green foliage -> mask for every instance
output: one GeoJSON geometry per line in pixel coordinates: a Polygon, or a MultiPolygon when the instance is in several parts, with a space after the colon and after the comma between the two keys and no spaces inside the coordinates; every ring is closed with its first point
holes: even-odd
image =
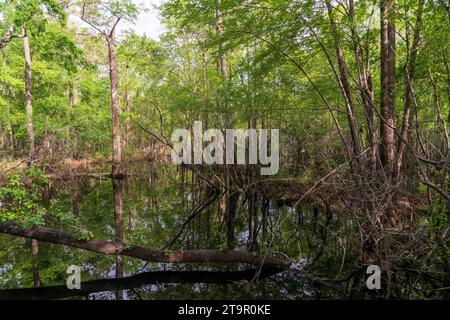
{"type": "Polygon", "coordinates": [[[445,207],[441,209],[441,206],[438,206],[430,215],[430,223],[429,225],[431,232],[439,232],[443,230],[448,224],[448,216],[446,212],[445,211],[445,207]]]}
{"type": "Polygon", "coordinates": [[[216,246],[217,250],[221,251],[223,252],[228,250],[228,245],[226,241],[223,242],[216,246]]]}
{"type": "Polygon", "coordinates": [[[82,50],[78,47],[74,38],[66,29],[57,24],[49,24],[44,33],[40,35],[37,41],[33,41],[33,52],[43,60],[52,62],[59,66],[71,74],[75,73],[84,62],[82,58],[82,50]]]}
{"type": "Polygon", "coordinates": [[[83,229],[84,230],[80,230],[75,234],[76,236],[76,240],[79,241],[88,241],[94,238],[94,236],[92,232],[88,231],[83,229]]]}
{"type": "Polygon", "coordinates": [[[91,0],[89,1],[80,1],[80,5],[82,12],[82,16],[85,21],[88,21],[91,26],[105,35],[110,35],[112,24],[118,21],[119,18],[133,23],[137,18],[139,6],[134,3],[130,0],[91,0]]]}
{"type": "Polygon", "coordinates": [[[18,173],[11,174],[7,179],[6,187],[0,188],[0,202],[3,206],[0,206],[0,221],[15,221],[27,228],[45,224],[45,217],[46,211],[42,204],[42,199],[39,192],[41,187],[47,182],[41,172],[32,170],[27,172],[25,177],[18,173]],[[32,179],[30,183],[25,184],[23,181],[24,178],[32,179]]]}
{"type": "Polygon", "coordinates": [[[33,33],[37,33],[44,32],[48,21],[48,16],[51,16],[59,22],[63,24],[66,20],[66,16],[57,0],[30,0],[24,1],[12,0],[0,0],[0,10],[4,15],[3,19],[7,21],[9,26],[13,26],[16,31],[24,28],[33,33]]]}
{"type": "Polygon", "coordinates": [[[445,244],[445,238],[443,237],[443,233],[446,232],[445,229],[449,224],[449,217],[447,212],[448,208],[443,207],[439,204],[437,204],[434,210],[429,215],[427,228],[429,229],[430,246],[435,253],[436,261],[445,265],[450,259],[450,251],[445,244]]]}
{"type": "MultiPolygon", "coordinates": [[[[131,132],[129,141],[124,144],[126,157],[154,155],[154,140],[142,130],[141,126],[164,138],[169,137],[175,128],[190,128],[194,120],[203,120],[211,128],[223,128],[227,117],[231,117],[235,128],[247,128],[250,124],[281,129],[286,167],[281,173],[297,183],[307,187],[348,161],[347,150],[351,146],[346,105],[342,92],[335,46],[336,36],[345,59],[361,150],[366,150],[360,161],[364,167],[369,153],[368,109],[363,102],[359,80],[362,66],[378,111],[380,93],[380,31],[379,10],[371,1],[354,1],[354,19],[350,15],[350,1],[329,1],[335,7],[331,15],[336,24],[336,32],[331,24],[325,1],[297,0],[240,1],[236,0],[170,0],[163,3],[160,10],[168,31],[157,40],[117,29],[117,49],[122,136],[131,132]],[[221,58],[226,64],[226,77],[219,66],[221,58]]],[[[79,16],[83,13],[90,26],[68,20],[59,0],[0,0],[0,41],[12,31],[13,38],[0,52],[0,155],[25,158],[28,152],[27,121],[24,91],[24,52],[20,35],[25,28],[30,40],[32,60],[33,123],[36,145],[42,157],[51,164],[65,158],[109,159],[111,152],[111,122],[109,66],[104,36],[110,34],[112,25],[122,19],[133,24],[143,9],[130,0],[108,0],[70,1],[70,12],[79,16]]],[[[414,192],[408,202],[414,206],[438,195],[435,189],[420,183],[420,176],[428,174],[431,181],[448,193],[448,170],[441,165],[447,163],[448,145],[445,136],[449,121],[449,45],[448,10],[443,1],[425,1],[422,30],[415,65],[414,98],[410,144],[425,161],[420,160],[424,170],[417,170],[408,146],[405,158],[405,190],[414,192]]],[[[27,171],[10,174],[0,189],[0,221],[16,221],[27,228],[46,224],[73,232],[78,241],[113,238],[114,211],[111,181],[80,186],[79,217],[72,214],[72,190],[58,190],[58,196],[48,201],[42,193],[51,183],[42,170],[32,168],[27,171]]],[[[298,212],[284,208],[271,209],[260,219],[269,224],[259,237],[259,245],[271,243],[266,252],[283,252],[292,257],[314,258],[330,272],[328,265],[339,266],[360,252],[355,225],[366,227],[366,217],[383,216],[384,204],[378,204],[377,187],[371,184],[379,176],[362,170],[357,174],[367,179],[367,190],[374,195],[367,205],[356,207],[359,199],[355,189],[355,201],[341,202],[357,217],[356,221],[336,220],[330,212],[319,212],[310,208],[297,208],[298,212]],[[279,233],[270,221],[281,221],[279,233]]],[[[194,202],[179,187],[178,172],[160,172],[164,184],[149,187],[147,177],[136,184],[124,204],[124,213],[130,213],[126,247],[142,246],[163,247],[177,234],[194,202]]],[[[406,71],[411,59],[411,46],[417,12],[418,0],[398,0],[393,18],[397,18],[396,73],[395,127],[400,130],[405,99],[406,71]]],[[[443,264],[450,258],[443,233],[449,222],[448,210],[441,198],[432,211],[424,210],[422,230],[429,238],[421,253],[434,263],[443,264]]],[[[176,246],[227,249],[220,217],[208,221],[208,236],[205,231],[205,215],[201,214],[176,242],[176,246]]],[[[309,195],[327,193],[326,201],[340,200],[339,184],[352,184],[348,166],[333,174],[309,195]]],[[[15,264],[13,272],[6,266],[0,275],[0,286],[15,286],[32,282],[22,276],[31,270],[24,258],[15,264]]],[[[64,264],[49,253],[62,254],[62,250],[45,248],[42,269],[43,280],[61,277],[57,270],[64,264]]],[[[9,261],[12,250],[23,245],[17,241],[12,246],[1,236],[0,260],[9,261]]],[[[236,233],[245,231],[247,212],[236,216],[236,233]]],[[[88,257],[108,270],[110,260],[88,257]]],[[[69,251],[64,258],[82,261],[84,257],[69,251]]],[[[23,250],[19,254],[24,257],[30,254],[23,250]]],[[[377,131],[381,122],[378,116],[376,127],[377,131]]],[[[392,229],[403,227],[403,221],[392,229]]]]}
{"type": "Polygon", "coordinates": [[[44,194],[45,190],[48,186],[49,180],[43,171],[37,168],[31,168],[24,173],[19,171],[11,174],[6,178],[6,185],[0,188],[0,221],[12,221],[20,224],[25,228],[35,227],[49,222],[70,228],[82,239],[88,239],[92,237],[91,233],[86,231],[80,226],[80,222],[71,212],[67,212],[59,201],[53,200],[46,200],[44,194]]]}

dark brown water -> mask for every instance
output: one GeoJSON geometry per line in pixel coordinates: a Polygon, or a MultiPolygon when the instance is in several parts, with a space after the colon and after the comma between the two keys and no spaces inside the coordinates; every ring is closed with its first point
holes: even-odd
{"type": "MultiPolygon", "coordinates": [[[[151,167],[148,163],[139,163],[128,167],[130,175],[124,182],[121,194],[123,203],[123,233],[127,244],[151,248],[182,249],[208,249],[225,250],[231,243],[235,250],[250,250],[293,261],[290,269],[284,270],[255,270],[255,266],[230,264],[183,264],[147,263],[138,259],[123,257],[124,279],[116,279],[116,259],[112,257],[52,244],[40,243],[39,252],[39,271],[42,288],[29,290],[34,286],[30,240],[0,234],[0,298],[15,298],[127,299],[325,299],[377,297],[364,290],[365,272],[353,258],[351,245],[344,252],[342,244],[333,234],[337,233],[348,238],[349,245],[354,235],[352,225],[325,212],[311,207],[285,206],[260,194],[256,191],[238,193],[232,230],[233,236],[230,240],[230,227],[223,215],[223,199],[216,195],[205,182],[188,171],[172,166],[151,167]],[[69,265],[79,265],[82,270],[83,292],[75,293],[66,289],[66,270],[69,265]],[[195,211],[199,211],[190,222],[186,223],[195,211]]],[[[85,177],[70,179],[57,179],[50,182],[50,204],[46,207],[56,215],[72,215],[77,221],[76,227],[81,234],[89,234],[96,239],[114,240],[116,231],[112,182],[109,178],[104,180],[85,177]]],[[[410,283],[417,283],[417,278],[410,277],[410,283]]]]}

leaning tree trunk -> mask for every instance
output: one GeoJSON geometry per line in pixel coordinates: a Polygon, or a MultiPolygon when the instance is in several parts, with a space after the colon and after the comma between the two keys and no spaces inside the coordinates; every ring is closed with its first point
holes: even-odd
{"type": "Polygon", "coordinates": [[[228,250],[230,251],[208,250],[183,250],[173,251],[159,250],[140,247],[132,247],[128,248],[122,243],[100,240],[78,241],[75,235],[58,230],[42,227],[37,227],[33,229],[25,229],[21,226],[17,224],[9,222],[0,222],[0,233],[33,239],[54,244],[63,245],[86,250],[107,255],[120,255],[132,257],[152,262],[173,263],[245,263],[260,266],[273,266],[288,267],[291,262],[261,254],[254,254],[246,251],[228,250]]]}
{"type": "Polygon", "coordinates": [[[341,46],[341,41],[337,25],[334,19],[333,14],[333,8],[330,1],[326,1],[327,9],[333,35],[336,55],[339,71],[339,76],[337,80],[346,104],[346,110],[350,131],[352,141],[352,145],[354,156],[354,160],[359,163],[360,149],[360,141],[358,132],[355,120],[355,115],[354,106],[351,94],[351,90],[347,68],[347,66],[343,50],[341,46]]]}

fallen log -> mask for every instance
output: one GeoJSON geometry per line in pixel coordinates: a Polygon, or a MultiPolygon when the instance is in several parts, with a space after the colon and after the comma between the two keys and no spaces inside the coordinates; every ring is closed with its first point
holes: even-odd
{"type": "Polygon", "coordinates": [[[66,172],[62,171],[61,173],[57,174],[47,174],[46,177],[50,179],[54,179],[65,180],[76,178],[87,178],[101,180],[108,180],[110,179],[123,180],[132,175],[130,174],[124,173],[122,172],[114,174],[110,173],[97,173],[69,172],[71,171],[66,172]]]}
{"type": "Polygon", "coordinates": [[[100,292],[124,290],[128,290],[141,287],[152,284],[171,283],[179,283],[188,284],[199,283],[218,284],[245,281],[249,282],[255,279],[261,280],[268,277],[283,271],[283,269],[275,269],[251,270],[228,272],[200,271],[162,271],[148,272],[118,279],[103,279],[81,282],[81,290],[69,290],[66,285],[35,288],[14,289],[0,290],[0,300],[46,300],[59,299],[71,297],[81,297],[100,292]]]}
{"type": "Polygon", "coordinates": [[[12,235],[36,240],[49,243],[69,246],[107,255],[119,255],[132,257],[151,262],[176,263],[207,263],[211,262],[218,263],[244,263],[261,266],[281,266],[288,267],[290,263],[287,261],[265,255],[257,254],[245,251],[229,250],[230,251],[207,250],[187,250],[165,251],[140,247],[127,248],[123,243],[101,240],[96,240],[80,241],[72,234],[41,226],[31,229],[24,229],[20,225],[10,222],[2,222],[0,225],[0,233],[12,235]]]}

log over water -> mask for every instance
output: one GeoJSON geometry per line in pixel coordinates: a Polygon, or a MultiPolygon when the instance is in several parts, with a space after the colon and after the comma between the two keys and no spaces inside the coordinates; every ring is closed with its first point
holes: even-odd
{"type": "Polygon", "coordinates": [[[231,250],[227,251],[209,250],[189,250],[165,251],[140,247],[126,248],[124,244],[110,241],[98,240],[80,241],[72,234],[44,227],[38,227],[31,229],[24,229],[20,225],[9,222],[4,222],[0,224],[0,233],[8,234],[55,244],[68,246],[108,255],[119,255],[133,257],[152,262],[177,263],[207,263],[211,262],[218,263],[245,263],[260,266],[280,266],[288,267],[290,263],[287,261],[265,255],[255,254],[245,251],[241,251],[231,250]]]}

